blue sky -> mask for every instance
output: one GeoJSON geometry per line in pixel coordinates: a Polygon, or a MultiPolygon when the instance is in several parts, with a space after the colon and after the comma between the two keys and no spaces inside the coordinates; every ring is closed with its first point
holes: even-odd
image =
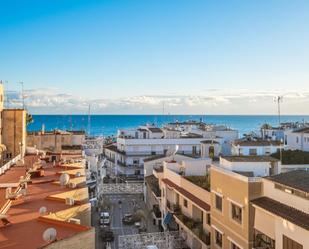
{"type": "Polygon", "coordinates": [[[0,0],[1,19],[0,24],[0,79],[9,82],[4,84],[14,105],[19,95],[11,93],[20,89],[18,82],[24,81],[27,106],[32,113],[84,113],[91,102],[94,113],[161,113],[164,102],[166,112],[179,113],[254,114],[258,113],[269,114],[275,113],[276,109],[273,99],[276,95],[284,95],[283,114],[308,114],[307,110],[309,94],[309,2],[305,0],[225,0],[218,1],[212,0],[100,0],[36,0],[0,0]]]}

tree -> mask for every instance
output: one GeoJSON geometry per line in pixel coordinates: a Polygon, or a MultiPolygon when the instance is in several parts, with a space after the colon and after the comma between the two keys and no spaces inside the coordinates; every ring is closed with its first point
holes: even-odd
{"type": "Polygon", "coordinates": [[[34,122],[33,116],[31,114],[27,113],[26,116],[26,124],[27,126],[32,123],[34,122]]]}

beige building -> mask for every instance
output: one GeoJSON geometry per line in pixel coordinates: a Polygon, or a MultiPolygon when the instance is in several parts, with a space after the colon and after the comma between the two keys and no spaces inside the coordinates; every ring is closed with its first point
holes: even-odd
{"type": "Polygon", "coordinates": [[[146,185],[146,200],[148,207],[154,210],[154,220],[157,224],[161,222],[162,230],[175,230],[180,231],[188,247],[196,249],[205,249],[209,247],[210,243],[210,202],[209,181],[207,172],[210,165],[209,160],[195,159],[186,158],[188,159],[178,161],[175,157],[174,160],[163,161],[161,166],[156,166],[153,171],[153,175],[145,177],[146,185]]]}
{"type": "Polygon", "coordinates": [[[254,247],[261,249],[305,249],[309,248],[309,171],[299,170],[293,171],[272,176],[263,179],[263,196],[252,201],[253,206],[255,210],[254,229],[254,247]]]}
{"type": "Polygon", "coordinates": [[[0,164],[3,165],[12,158],[14,158],[20,154],[24,155],[25,151],[26,139],[26,111],[22,109],[4,109],[4,91],[2,82],[0,82],[0,164]]]}
{"type": "Polygon", "coordinates": [[[262,177],[273,172],[277,173],[278,169],[278,161],[270,157],[252,157],[238,156],[236,157],[227,157],[221,158],[219,163],[212,166],[210,172],[211,180],[211,235],[211,248],[216,249],[220,248],[229,249],[249,249],[253,248],[254,236],[253,230],[254,220],[254,209],[250,201],[262,196],[262,177]]]}
{"type": "Polygon", "coordinates": [[[37,132],[28,132],[27,137],[27,147],[30,147],[45,151],[52,154],[59,154],[63,153],[72,154],[75,150],[79,154],[85,141],[85,131],[67,131],[57,130],[45,132],[44,130],[37,132]]]}
{"type": "Polygon", "coordinates": [[[27,114],[25,110],[21,109],[4,109],[2,113],[2,121],[3,125],[2,130],[2,141],[4,145],[5,143],[6,149],[6,158],[13,158],[20,154],[25,155],[26,137],[26,116],[27,114]]]}

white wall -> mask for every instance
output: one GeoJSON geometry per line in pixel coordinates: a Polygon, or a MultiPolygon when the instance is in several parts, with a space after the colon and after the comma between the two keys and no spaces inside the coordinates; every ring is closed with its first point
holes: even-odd
{"type": "Polygon", "coordinates": [[[263,195],[273,199],[284,204],[295,208],[304,212],[309,213],[309,201],[305,199],[292,194],[290,194],[281,190],[275,188],[273,182],[266,179],[263,179],[263,195]]]}
{"type": "Polygon", "coordinates": [[[220,166],[227,169],[231,171],[238,171],[253,172],[255,177],[261,177],[268,176],[269,174],[269,170],[271,167],[271,166],[270,162],[230,162],[223,158],[221,158],[220,161],[220,166]]]}

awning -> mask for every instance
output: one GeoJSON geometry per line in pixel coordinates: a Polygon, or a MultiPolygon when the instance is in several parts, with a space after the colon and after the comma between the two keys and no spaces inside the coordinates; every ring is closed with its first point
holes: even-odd
{"type": "Polygon", "coordinates": [[[163,221],[164,224],[167,225],[171,223],[173,215],[172,214],[168,212],[165,217],[163,221]]]}

